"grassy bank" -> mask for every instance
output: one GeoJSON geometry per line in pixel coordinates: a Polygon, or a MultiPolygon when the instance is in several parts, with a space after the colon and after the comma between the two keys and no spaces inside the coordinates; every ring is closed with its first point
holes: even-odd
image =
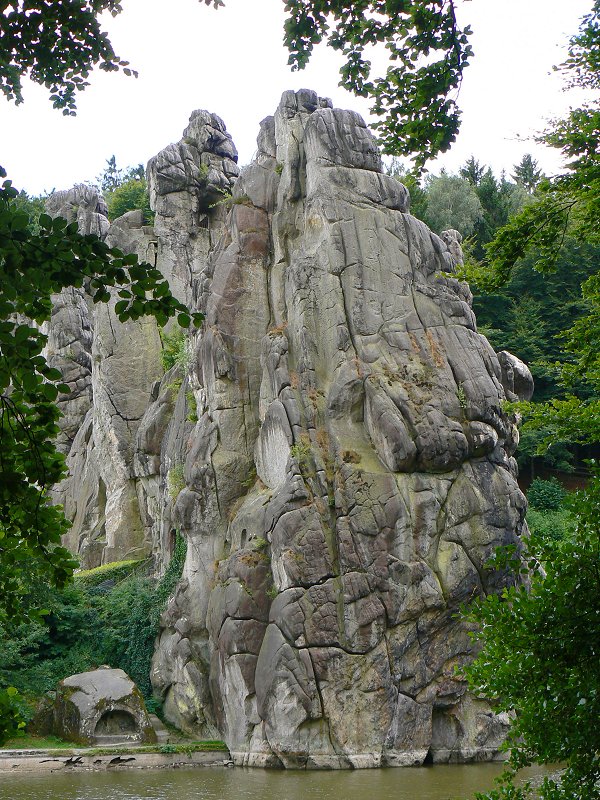
{"type": "Polygon", "coordinates": [[[5,742],[0,748],[0,753],[5,750],[38,750],[46,752],[50,755],[59,756],[85,753],[85,755],[94,756],[115,755],[129,752],[159,754],[187,754],[195,752],[227,751],[227,747],[224,742],[217,740],[191,741],[150,745],[118,744],[108,747],[92,747],[84,748],[54,736],[37,736],[26,733],[22,733],[5,742]]]}

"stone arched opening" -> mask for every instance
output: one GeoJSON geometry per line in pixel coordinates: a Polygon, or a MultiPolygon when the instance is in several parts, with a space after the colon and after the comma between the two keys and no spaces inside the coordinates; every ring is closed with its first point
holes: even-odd
{"type": "Polygon", "coordinates": [[[141,733],[132,714],[127,711],[119,709],[106,711],[97,722],[94,734],[96,738],[120,736],[130,738],[139,738],[141,733]]]}

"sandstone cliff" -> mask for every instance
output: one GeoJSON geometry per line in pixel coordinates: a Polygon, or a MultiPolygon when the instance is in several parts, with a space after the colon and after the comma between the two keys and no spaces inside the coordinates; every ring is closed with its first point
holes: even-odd
{"type": "Polygon", "coordinates": [[[497,545],[519,543],[526,503],[516,484],[516,427],[502,410],[502,400],[531,393],[529,370],[507,352],[498,357],[476,329],[468,287],[449,276],[461,256],[458,234],[449,230],[440,238],[409,214],[407,191],[384,173],[374,140],[360,117],[306,91],[285,93],[275,115],[262,121],[256,158],[238,174],[236,149],[218,116],[195,111],[181,141],[149,161],[148,180],[156,221],[152,229],[133,211],[105,228],[101,198],[70,192],[55,202],[86,226],[94,226],[114,244],[159,265],[179,297],[206,315],[203,327],[187,338],[187,358],[162,375],[159,333],[153,320],[120,324],[111,305],[89,309],[84,292],[66,292],[58,298],[49,341],[73,391],[64,401],[63,445],[72,475],[55,491],[74,523],[68,543],[87,567],[124,557],[153,554],[159,569],[168,561],[176,530],[185,536],[188,550],[183,577],[164,614],[151,676],[169,719],[192,733],[224,737],[236,762],[254,765],[357,767],[493,758],[507,728],[483,700],[470,696],[455,671],[473,652],[467,629],[455,614],[460,604],[479,594],[499,590],[507,578],[485,566],[497,545]]]}

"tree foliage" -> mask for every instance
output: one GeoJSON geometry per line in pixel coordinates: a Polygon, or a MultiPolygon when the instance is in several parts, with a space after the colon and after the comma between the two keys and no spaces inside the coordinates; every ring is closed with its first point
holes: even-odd
{"type": "MultiPolygon", "coordinates": [[[[552,257],[552,267],[558,271],[548,274],[549,283],[555,282],[554,274],[563,279],[569,278],[569,273],[560,267],[568,261],[569,248],[576,248],[580,257],[576,265],[577,270],[586,264],[586,249],[593,254],[592,273],[585,277],[581,286],[581,297],[577,304],[572,295],[562,298],[568,302],[555,298],[563,314],[578,307],[583,312],[571,317],[572,325],[561,336],[563,352],[553,364],[551,382],[559,387],[559,391],[542,403],[534,402],[521,404],[521,411],[524,415],[526,431],[545,432],[539,441],[538,452],[542,452],[558,441],[585,444],[596,444],[600,439],[600,277],[597,271],[598,246],[591,248],[584,243],[574,243],[573,237],[565,235],[558,252],[549,254],[540,248],[543,266],[548,255],[552,257]]],[[[508,272],[511,279],[521,266],[515,266],[508,272]]],[[[509,223],[502,233],[503,237],[513,223],[509,223]]],[[[598,243],[598,239],[592,235],[588,239],[598,243]]],[[[552,239],[552,231],[548,228],[548,235],[552,239]]],[[[541,209],[538,203],[535,214],[541,209]]],[[[545,205],[546,197],[540,204],[545,205]]],[[[520,215],[521,223],[525,215],[520,215]]]]}
{"type": "Polygon", "coordinates": [[[573,536],[574,522],[573,514],[566,508],[560,508],[556,510],[541,511],[535,508],[531,507],[527,511],[526,519],[528,527],[532,536],[543,545],[553,546],[557,543],[573,536]]]}
{"type": "Polygon", "coordinates": [[[39,218],[45,211],[45,197],[41,196],[31,196],[22,190],[12,200],[12,207],[17,211],[23,212],[27,215],[29,222],[29,228],[34,232],[39,233],[39,218]]]}
{"type": "Polygon", "coordinates": [[[482,219],[483,213],[482,205],[472,184],[459,176],[443,173],[438,176],[431,177],[426,183],[426,190],[427,204],[424,219],[433,230],[439,234],[443,230],[453,228],[458,230],[464,238],[473,233],[478,222],[482,219]]]}
{"type": "Polygon", "coordinates": [[[542,179],[542,172],[538,165],[537,161],[529,154],[525,154],[519,164],[515,166],[515,171],[512,176],[516,183],[523,187],[527,192],[532,193],[536,188],[542,179]]]}
{"type": "Polygon", "coordinates": [[[122,182],[122,171],[117,167],[116,156],[113,154],[110,158],[106,160],[106,165],[103,171],[97,178],[97,182],[102,192],[110,191],[117,187],[122,182]]]}
{"type": "MultiPolygon", "coordinates": [[[[565,390],[560,381],[561,368],[573,363],[573,354],[565,351],[564,331],[578,319],[586,316],[589,309],[581,291],[582,284],[597,271],[600,248],[568,238],[559,256],[556,271],[545,275],[535,269],[537,255],[535,251],[519,261],[512,270],[508,282],[490,292],[475,292],[473,305],[480,327],[484,327],[490,341],[497,350],[508,349],[524,360],[533,372],[536,386],[533,400],[537,402],[565,396],[565,390]]],[[[584,397],[585,385],[579,382],[570,389],[584,397]]]]}
{"type": "Polygon", "coordinates": [[[461,29],[457,24],[454,0],[421,0],[415,3],[404,0],[361,0],[351,3],[334,0],[285,0],[286,23],[284,41],[290,52],[289,62],[293,69],[302,69],[307,63],[315,46],[323,41],[344,56],[340,85],[359,96],[372,99],[371,111],[378,119],[374,126],[378,132],[384,152],[412,156],[418,168],[438,153],[446,151],[455,139],[460,123],[460,113],[456,100],[449,95],[458,90],[472,51],[468,41],[470,28],[461,29]],[[384,76],[374,76],[366,53],[372,46],[381,46],[387,51],[388,67],[384,76]]]}
{"type": "MultiPolygon", "coordinates": [[[[77,93],[89,85],[87,80],[94,66],[108,72],[122,70],[124,74],[137,76],[136,71],[117,55],[99,19],[99,15],[106,11],[116,17],[122,10],[122,3],[116,0],[5,0],[0,0],[0,89],[6,98],[18,104],[23,102],[22,77],[26,75],[34,82],[45,87],[55,108],[62,109],[64,115],[75,115],[77,93]]],[[[208,5],[222,6],[221,0],[203,0],[208,5]]]]}
{"type": "Polygon", "coordinates": [[[540,479],[533,480],[527,492],[527,498],[531,507],[542,511],[558,511],[566,500],[566,491],[555,477],[548,480],[540,479]]]}
{"type": "Polygon", "coordinates": [[[109,192],[104,195],[107,203],[108,215],[111,221],[132,210],[141,210],[143,215],[144,224],[151,224],[154,218],[154,214],[150,207],[147,185],[145,177],[138,178],[133,177],[126,180],[109,192]]]}
{"type": "MultiPolygon", "coordinates": [[[[540,140],[560,150],[567,163],[566,171],[552,178],[540,180],[532,199],[500,229],[486,247],[486,268],[471,273],[470,277],[487,291],[498,290],[507,284],[527,260],[542,275],[566,274],[564,265],[574,245],[585,258],[584,247],[600,247],[600,110],[596,99],[570,111],[566,118],[555,121],[540,140]]],[[[563,355],[554,374],[561,390],[559,396],[553,396],[545,403],[532,403],[523,406],[527,431],[544,432],[539,438],[539,452],[562,440],[586,444],[599,442],[600,414],[600,279],[596,261],[592,274],[583,275],[581,303],[585,311],[564,334],[563,355]]],[[[570,41],[567,60],[558,68],[568,80],[568,85],[597,91],[600,87],[597,52],[600,46],[600,0],[595,0],[590,13],[583,18],[579,31],[570,41]]],[[[533,163],[520,165],[535,180],[537,166],[533,163]]],[[[564,306],[559,298],[558,307],[564,306]]]]}
{"type": "Polygon", "coordinates": [[[96,237],[78,234],[77,225],[42,214],[37,233],[30,229],[28,216],[13,204],[19,193],[6,180],[0,190],[0,415],[0,614],[17,615],[21,612],[21,597],[27,588],[32,571],[61,587],[69,579],[76,562],[59,543],[68,526],[61,510],[49,503],[46,490],[64,475],[64,459],[54,446],[59,413],[55,402],[60,393],[69,392],[59,371],[50,368],[42,354],[47,339],[39,327],[51,317],[53,295],[66,286],[85,287],[94,302],[106,302],[114,289],[121,298],[114,308],[122,321],[152,314],[162,325],[176,312],[181,325],[188,327],[191,320],[186,308],[171,295],[167,282],[156,268],[107,245],[96,237]]]}
{"type": "Polygon", "coordinates": [[[590,800],[600,797],[600,729],[597,722],[600,711],[600,674],[596,668],[600,651],[600,478],[596,477],[585,492],[579,493],[574,504],[574,532],[559,542],[531,538],[528,555],[532,578],[530,588],[523,586],[505,589],[501,597],[492,595],[477,603],[469,617],[479,625],[483,649],[467,673],[472,687],[487,697],[495,698],[497,710],[515,711],[508,744],[511,749],[509,770],[501,787],[489,793],[476,795],[481,800],[524,800],[538,797],[544,800],[590,800]],[[546,778],[541,790],[513,786],[514,771],[533,762],[567,765],[559,781],[546,778]]]}
{"type": "Polygon", "coordinates": [[[96,180],[99,187],[102,191],[107,204],[109,220],[114,220],[125,213],[132,210],[141,210],[145,224],[151,224],[155,218],[150,206],[149,197],[145,172],[143,164],[121,170],[117,165],[116,158],[113,154],[106,162],[106,167],[96,180]]]}
{"type": "Polygon", "coordinates": [[[141,180],[145,178],[145,169],[142,163],[123,169],[119,168],[116,161],[116,156],[113,154],[110,158],[106,159],[106,166],[100,175],[96,178],[96,182],[103,193],[110,193],[127,181],[134,179],[141,180]]]}
{"type": "MultiPolygon", "coordinates": [[[[470,236],[463,243],[467,267],[466,271],[474,291],[473,305],[479,328],[496,350],[509,350],[528,364],[536,381],[533,403],[526,407],[528,415],[517,456],[521,468],[529,470],[533,476],[539,467],[571,472],[589,453],[576,447],[588,439],[586,428],[558,430],[555,419],[540,413],[533,429],[534,411],[538,404],[551,402],[557,407],[571,395],[583,400],[591,397],[589,384],[575,377],[569,389],[563,385],[562,374],[574,364],[575,352],[565,351],[564,331],[571,325],[587,325],[588,304],[582,296],[581,285],[597,272],[600,248],[568,237],[557,259],[555,272],[544,274],[534,268],[539,254],[535,249],[515,264],[506,284],[497,286],[491,291],[479,291],[473,280],[473,263],[480,269],[477,259],[483,257],[486,246],[521,209],[536,200],[523,187],[501,175],[497,178],[487,166],[471,156],[455,175],[442,174],[419,180],[413,172],[407,172],[397,159],[392,159],[387,171],[407,186],[411,196],[411,212],[428,223],[437,233],[446,228],[455,228],[470,236]],[[587,322],[576,322],[583,317],[587,322]]],[[[513,168],[515,172],[530,159],[525,158],[513,168]]],[[[570,403],[565,408],[564,417],[569,417],[570,403]]]]}
{"type": "MultiPolygon", "coordinates": [[[[535,378],[534,409],[539,402],[559,403],[571,393],[582,399],[589,396],[589,390],[583,382],[575,380],[568,392],[560,381],[561,370],[573,364],[574,355],[565,351],[564,330],[588,312],[588,307],[581,293],[581,285],[597,272],[600,249],[568,237],[558,258],[556,272],[543,274],[536,270],[537,252],[532,252],[515,264],[507,283],[483,293],[472,283],[474,291],[473,306],[480,330],[497,350],[509,350],[528,364],[535,378]]],[[[443,174],[419,181],[393,160],[387,171],[406,185],[411,193],[411,211],[438,232],[446,228],[456,228],[469,237],[463,244],[468,265],[484,254],[486,245],[524,206],[535,201],[521,186],[501,175],[498,179],[487,166],[471,156],[456,175],[443,174]]],[[[574,445],[581,440],[581,430],[571,438],[564,431],[560,436],[548,418],[543,420],[544,425],[536,430],[525,428],[517,456],[520,466],[534,471],[540,466],[572,471],[577,456],[574,445]]]]}
{"type": "Polygon", "coordinates": [[[528,197],[524,189],[517,184],[507,180],[503,173],[498,180],[489,168],[471,156],[455,175],[442,171],[440,175],[429,175],[423,180],[413,171],[409,172],[394,158],[386,171],[409,188],[411,200],[411,213],[427,222],[435,232],[454,227],[471,240],[467,245],[478,259],[483,258],[485,245],[493,238],[498,229],[505,225],[510,217],[522,208],[528,197]]]}
{"type": "MultiPolygon", "coordinates": [[[[532,537],[528,544],[532,586],[508,589],[501,597],[489,597],[472,608],[470,618],[480,626],[481,653],[468,672],[473,688],[496,700],[498,708],[514,712],[509,768],[497,790],[478,796],[481,800],[563,800],[592,800],[600,797],[600,677],[597,667],[600,644],[600,476],[596,473],[587,490],[578,494],[572,506],[574,530],[557,542],[552,536],[532,537]],[[559,780],[547,778],[539,790],[515,785],[515,770],[531,762],[567,764],[559,780]]],[[[536,270],[552,275],[569,246],[600,245],[600,114],[596,103],[572,110],[566,119],[554,123],[543,140],[560,149],[569,160],[565,173],[540,183],[534,200],[513,217],[488,246],[492,285],[498,286],[510,279],[526,254],[536,253],[536,270]]],[[[558,372],[565,392],[578,385],[585,391],[525,407],[529,415],[529,431],[546,432],[542,445],[559,439],[596,444],[600,439],[600,275],[596,269],[582,284],[585,313],[565,332],[566,357],[558,372]]],[[[562,68],[572,86],[600,89],[598,46],[600,42],[600,0],[595,0],[591,13],[584,18],[579,32],[571,41],[568,58],[562,68]]]]}
{"type": "Polygon", "coordinates": [[[148,562],[119,562],[83,572],[76,576],[74,584],[58,590],[41,583],[32,583],[26,602],[35,607],[44,606],[46,613],[38,622],[24,622],[11,628],[0,628],[3,646],[0,652],[0,687],[14,687],[30,701],[55,688],[57,683],[68,675],[96,668],[100,663],[120,668],[130,675],[147,699],[151,698],[150,668],[160,617],[181,576],[186,550],[185,540],[178,536],[174,551],[164,576],[158,581],[148,576],[148,562]]]}
{"type": "MultiPolygon", "coordinates": [[[[568,233],[578,239],[596,244],[600,243],[600,111],[596,101],[571,110],[566,118],[554,122],[549,130],[541,137],[541,141],[560,150],[567,163],[567,171],[540,183],[536,202],[527,205],[495,239],[488,249],[493,274],[498,282],[506,280],[518,259],[535,247],[539,252],[537,268],[543,271],[552,271],[568,233]]],[[[589,71],[597,65],[597,55],[584,54],[585,46],[597,50],[600,46],[600,1],[595,0],[592,11],[583,20],[579,34],[572,38],[569,49],[569,57],[561,69],[570,73],[571,85],[600,89],[600,76],[589,71]]]]}
{"type": "Polygon", "coordinates": [[[483,173],[475,190],[482,206],[482,215],[475,228],[475,242],[474,255],[480,259],[484,254],[487,243],[491,241],[499,229],[505,225],[513,215],[520,211],[528,199],[525,190],[518,184],[507,180],[503,173],[498,180],[489,167],[484,169],[483,173]]]}
{"type": "Polygon", "coordinates": [[[470,156],[465,163],[459,170],[459,175],[463,178],[471,183],[474,187],[478,187],[486,171],[486,167],[479,162],[474,156],[470,156]]]}
{"type": "Polygon", "coordinates": [[[13,0],[0,3],[0,11],[3,16],[0,28],[0,50],[3,56],[0,62],[0,87],[5,96],[18,104],[23,102],[21,77],[25,75],[49,90],[53,106],[63,110],[63,114],[74,114],[76,92],[85,89],[91,69],[97,65],[104,71],[124,70],[126,74],[136,74],[115,52],[98,19],[99,14],[106,11],[115,16],[121,11],[121,4],[115,0],[88,0],[84,2],[69,0],[49,3],[44,0],[13,0]]]}

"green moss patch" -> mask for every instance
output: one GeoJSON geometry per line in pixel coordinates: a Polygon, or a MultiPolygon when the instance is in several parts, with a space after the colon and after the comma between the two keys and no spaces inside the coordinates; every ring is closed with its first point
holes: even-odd
{"type": "Polygon", "coordinates": [[[108,580],[117,582],[130,576],[140,565],[145,563],[146,559],[126,560],[113,562],[94,568],[77,572],[74,577],[76,585],[80,588],[85,589],[93,588],[108,580]]]}

